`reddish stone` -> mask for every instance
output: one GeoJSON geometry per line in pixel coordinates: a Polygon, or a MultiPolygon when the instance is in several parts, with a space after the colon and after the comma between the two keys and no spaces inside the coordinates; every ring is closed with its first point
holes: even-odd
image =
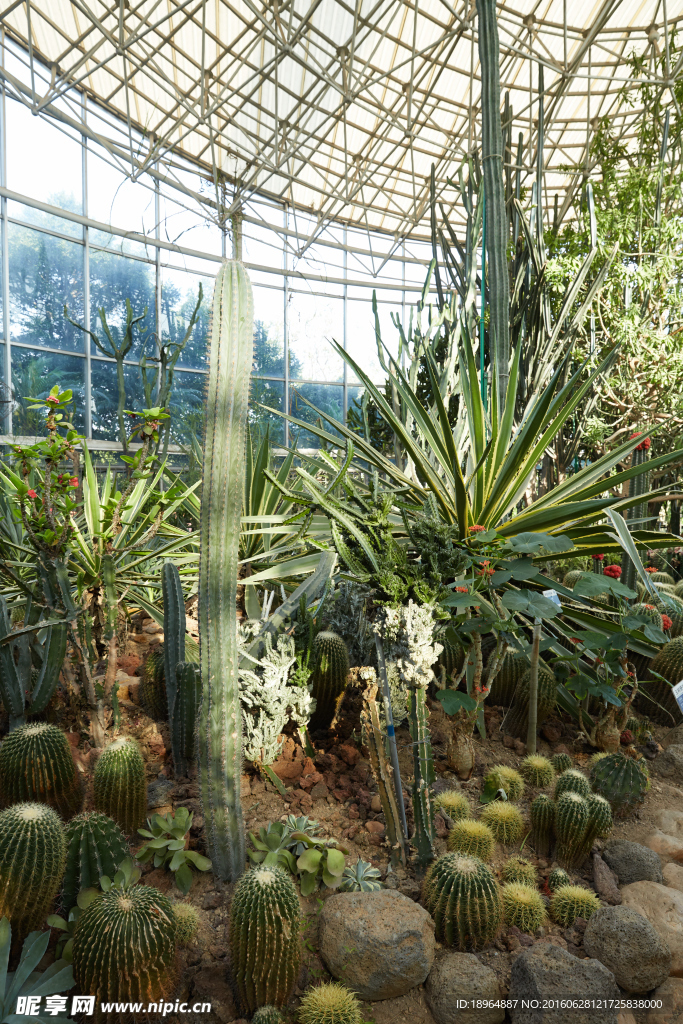
{"type": "Polygon", "coordinates": [[[357,799],[361,806],[366,808],[370,808],[372,800],[371,794],[365,789],[360,786],[357,790],[357,799]]]}
{"type": "Polygon", "coordinates": [[[567,755],[572,756],[572,753],[565,744],[559,744],[553,746],[553,753],[562,753],[567,755]]]}
{"type": "Polygon", "coordinates": [[[309,799],[314,800],[325,799],[329,794],[329,790],[324,782],[318,782],[312,787],[309,799]]]}
{"type": "Polygon", "coordinates": [[[302,775],[303,777],[309,776],[313,774],[318,774],[311,758],[306,756],[303,764],[302,775]]]}
{"type": "Polygon", "coordinates": [[[515,739],[514,746],[515,751],[519,756],[523,756],[526,752],[526,747],[524,742],[518,739],[515,739]]]}
{"type": "Polygon", "coordinates": [[[557,743],[560,739],[562,735],[562,727],[554,722],[547,722],[542,725],[541,734],[549,743],[557,743]]]}
{"type": "Polygon", "coordinates": [[[338,778],[337,782],[339,787],[350,791],[352,789],[353,785],[351,778],[345,774],[341,774],[338,778]]]}
{"type": "Polygon", "coordinates": [[[358,763],[354,769],[353,774],[353,778],[362,783],[366,783],[371,775],[371,770],[369,765],[365,763],[358,763]]]}
{"type": "Polygon", "coordinates": [[[333,795],[338,801],[343,803],[350,798],[351,794],[351,790],[345,790],[337,788],[332,791],[333,795]]]}
{"type": "Polygon", "coordinates": [[[383,823],[375,820],[370,820],[365,823],[366,831],[379,835],[384,835],[385,827],[383,823]]]}
{"type": "Polygon", "coordinates": [[[72,748],[77,749],[80,743],[80,734],[72,732],[67,732],[66,736],[72,748]]]}
{"type": "Polygon", "coordinates": [[[445,838],[447,834],[446,822],[440,814],[436,814],[434,820],[435,830],[437,837],[441,838],[445,838]]]}
{"type": "Polygon", "coordinates": [[[384,845],[384,839],[379,835],[374,833],[369,835],[369,843],[370,845],[379,847],[384,845]]]}
{"type": "Polygon", "coordinates": [[[360,815],[359,816],[359,811],[356,806],[352,805],[348,810],[348,815],[350,819],[358,819],[360,815]]]}
{"type": "Polygon", "coordinates": [[[515,738],[506,734],[503,737],[503,744],[506,748],[513,749],[515,744],[515,738]]]}
{"type": "Polygon", "coordinates": [[[337,778],[335,774],[330,771],[324,772],[323,780],[329,790],[333,790],[337,785],[337,778]]]}
{"type": "Polygon", "coordinates": [[[117,667],[127,674],[130,675],[134,675],[139,674],[139,670],[142,665],[142,658],[136,654],[129,654],[118,657],[117,662],[117,667]]]}
{"type": "Polygon", "coordinates": [[[339,755],[348,765],[355,766],[360,759],[360,753],[357,748],[354,747],[349,744],[344,744],[339,747],[339,755]]]}

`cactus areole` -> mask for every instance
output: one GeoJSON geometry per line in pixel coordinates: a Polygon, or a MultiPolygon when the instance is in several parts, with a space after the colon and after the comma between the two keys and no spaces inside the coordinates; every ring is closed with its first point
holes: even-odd
{"type": "Polygon", "coordinates": [[[242,748],[238,669],[236,597],[249,387],[253,348],[253,300],[250,280],[241,262],[227,260],[216,274],[209,353],[209,372],[206,402],[202,502],[200,532],[199,612],[202,701],[198,727],[198,779],[209,854],[216,876],[225,881],[237,879],[244,870],[246,854],[240,791],[242,748]]]}

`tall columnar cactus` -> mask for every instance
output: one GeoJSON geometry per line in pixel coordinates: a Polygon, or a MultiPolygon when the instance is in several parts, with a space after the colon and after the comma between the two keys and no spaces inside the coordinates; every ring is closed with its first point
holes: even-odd
{"type": "Polygon", "coordinates": [[[173,994],[177,981],[176,944],[176,924],[171,903],[167,897],[151,886],[133,885],[125,888],[113,887],[91,903],[80,915],[73,943],[73,968],[78,990],[95,996],[97,1006],[102,1001],[140,1001],[146,1004],[167,1000],[173,994]]]}
{"type": "Polygon", "coordinates": [[[509,372],[509,272],[507,260],[508,225],[503,178],[503,143],[500,110],[500,57],[496,5],[495,0],[477,0],[479,53],[481,73],[482,158],[486,212],[486,244],[489,266],[490,317],[489,324],[490,349],[499,418],[505,401],[509,372]]]}
{"type": "Polygon", "coordinates": [[[94,803],[97,810],[111,817],[125,833],[132,834],[144,824],[147,806],[145,772],[144,764],[139,748],[133,739],[122,737],[109,745],[101,754],[94,771],[94,803]]]}
{"type": "Polygon", "coordinates": [[[500,889],[491,869],[477,858],[456,853],[448,853],[438,858],[431,866],[426,875],[423,886],[423,903],[435,921],[435,936],[438,941],[462,950],[481,948],[491,942],[495,937],[502,922],[502,903],[500,889]]]}
{"type": "Polygon", "coordinates": [[[140,703],[144,711],[152,718],[157,721],[165,721],[168,717],[168,708],[165,677],[165,662],[164,645],[160,645],[150,652],[145,659],[143,665],[139,690],[140,703]]]}
{"type": "Polygon", "coordinates": [[[583,840],[588,824],[589,812],[587,799],[575,792],[566,790],[559,798],[556,803],[555,822],[555,831],[557,839],[556,858],[560,865],[567,868],[577,866],[583,859],[583,840]]]}
{"type": "MultiPolygon", "coordinates": [[[[649,489],[649,472],[644,468],[648,458],[648,450],[650,446],[650,439],[648,438],[633,450],[631,458],[631,467],[642,466],[644,470],[629,480],[629,498],[645,494],[649,489]]],[[[622,558],[622,570],[621,582],[630,588],[635,589],[637,574],[635,565],[629,556],[625,552],[622,558]]],[[[646,508],[644,502],[629,508],[626,514],[627,520],[639,520],[644,517],[646,508]]],[[[629,526],[630,530],[642,528],[642,524],[638,525],[629,526]]]]}
{"type": "Polygon", "coordinates": [[[593,790],[608,801],[615,817],[624,817],[642,803],[650,783],[647,773],[637,761],[621,753],[614,753],[602,758],[591,768],[590,779],[593,790]]]}
{"type": "Polygon", "coordinates": [[[129,847],[119,826],[109,816],[96,812],[86,812],[71,819],[65,827],[67,847],[65,871],[61,894],[62,909],[66,917],[76,903],[79,892],[83,889],[98,886],[100,877],[104,875],[112,878],[123,860],[130,855],[129,847]]]}
{"type": "Polygon", "coordinates": [[[349,672],[349,660],[347,646],[342,638],[330,630],[322,630],[314,639],[312,649],[313,670],[310,682],[312,686],[311,692],[316,701],[316,709],[311,718],[310,729],[329,728],[335,713],[337,702],[347,683],[349,672]]]}
{"type": "Polygon", "coordinates": [[[436,779],[431,746],[431,738],[427,723],[426,689],[420,686],[412,686],[409,690],[408,708],[410,733],[413,745],[413,807],[415,826],[413,841],[416,851],[416,862],[419,873],[424,872],[433,859],[435,837],[433,808],[431,798],[430,787],[436,779]]]}
{"type": "Polygon", "coordinates": [[[538,854],[544,856],[548,854],[553,833],[555,818],[555,805],[553,800],[545,794],[539,794],[530,805],[530,816],[532,831],[531,839],[533,847],[538,854]]]}
{"type": "Polygon", "coordinates": [[[588,818],[585,832],[582,841],[579,862],[590,854],[593,844],[597,838],[607,838],[613,826],[613,817],[611,808],[608,801],[597,794],[591,793],[587,800],[588,808],[588,818]]]}
{"type": "Polygon", "coordinates": [[[197,713],[200,700],[198,689],[200,684],[199,671],[185,660],[186,613],[180,576],[176,564],[165,561],[162,572],[162,584],[164,615],[164,674],[174,768],[176,777],[186,776],[194,756],[194,737],[197,713]]]}
{"type": "MultiPolygon", "coordinates": [[[[22,722],[28,694],[30,701],[28,710],[32,715],[44,711],[57,685],[66,653],[67,635],[66,624],[47,628],[44,641],[39,642],[36,634],[20,636],[15,643],[0,644],[0,698],[10,718],[10,728],[22,722]],[[36,674],[33,665],[34,656],[41,663],[36,674]]],[[[5,597],[0,597],[0,639],[8,636],[13,631],[5,597]]],[[[27,605],[26,625],[39,622],[40,614],[29,598],[27,605]]]]}
{"type": "Polygon", "coordinates": [[[228,261],[219,269],[214,292],[204,437],[203,486],[200,532],[199,611],[202,698],[198,729],[198,764],[199,787],[209,853],[215,874],[222,880],[236,880],[243,871],[246,855],[240,788],[242,760],[242,730],[238,668],[237,627],[237,585],[250,373],[253,353],[253,296],[248,276],[240,261],[228,261]]]}
{"type": "Polygon", "coordinates": [[[0,918],[7,917],[11,922],[15,941],[20,940],[34,928],[42,925],[49,908],[59,889],[64,870],[66,851],[66,840],[62,821],[53,809],[41,803],[18,803],[0,813],[0,918]]]}
{"type": "MultiPolygon", "coordinates": [[[[527,735],[531,669],[529,667],[517,684],[512,704],[503,722],[502,728],[504,733],[526,741],[527,735]]],[[[538,728],[552,712],[556,706],[557,685],[554,675],[543,661],[538,664],[537,717],[538,728]]]]}
{"type": "Polygon", "coordinates": [[[173,715],[171,721],[171,733],[174,746],[173,754],[176,777],[188,774],[195,755],[196,727],[201,701],[201,682],[199,665],[189,662],[179,662],[176,666],[176,691],[173,715]]]}
{"type": "Polygon", "coordinates": [[[298,976],[300,959],[299,946],[300,906],[297,891],[289,875],[282,868],[260,865],[241,877],[235,889],[231,907],[229,939],[232,959],[233,977],[243,1012],[250,1014],[259,1006],[270,1004],[281,1007],[289,1000],[298,976]]]}
{"type": "Polygon", "coordinates": [[[55,808],[64,819],[68,819],[81,809],[83,802],[83,786],[72,757],[70,745],[65,735],[58,727],[45,723],[22,725],[9,734],[0,747],[0,798],[4,806],[24,801],[39,801],[55,808]]]}

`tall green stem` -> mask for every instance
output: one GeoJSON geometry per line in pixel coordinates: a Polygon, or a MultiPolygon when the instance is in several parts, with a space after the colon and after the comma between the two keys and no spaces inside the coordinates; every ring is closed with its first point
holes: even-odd
{"type": "Polygon", "coordinates": [[[534,624],[531,654],[531,666],[529,688],[529,697],[528,720],[526,747],[528,754],[536,754],[537,740],[536,736],[538,717],[538,678],[540,654],[540,645],[542,620],[536,619],[534,624]]]}
{"type": "Polygon", "coordinates": [[[253,298],[249,278],[242,264],[235,260],[224,263],[217,276],[214,294],[205,421],[203,485],[200,532],[199,612],[202,701],[198,730],[199,786],[210,856],[215,874],[222,880],[235,880],[244,870],[245,842],[240,795],[242,752],[237,639],[237,583],[250,374],[253,354],[253,298]]]}
{"type": "MultiPolygon", "coordinates": [[[[625,552],[622,558],[622,582],[631,589],[636,589],[636,568],[630,557],[625,552]]],[[[649,473],[645,470],[631,479],[629,485],[629,496],[638,496],[647,492],[649,488],[649,473]]],[[[631,461],[631,467],[644,465],[648,457],[647,449],[639,447],[632,452],[631,461]]],[[[627,521],[643,519],[645,512],[645,503],[635,505],[627,510],[626,517],[627,521]]],[[[629,526],[630,533],[635,529],[643,529],[644,523],[635,523],[629,526]]]]}

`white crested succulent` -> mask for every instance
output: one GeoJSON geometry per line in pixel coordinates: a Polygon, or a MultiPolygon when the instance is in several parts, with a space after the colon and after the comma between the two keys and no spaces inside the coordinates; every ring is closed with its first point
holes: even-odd
{"type": "Polygon", "coordinates": [[[434,677],[433,667],[443,649],[442,644],[434,643],[433,607],[418,605],[411,600],[407,605],[396,608],[384,607],[374,622],[374,629],[382,639],[384,650],[394,723],[398,724],[407,717],[407,697],[409,688],[426,688],[434,677]]]}

